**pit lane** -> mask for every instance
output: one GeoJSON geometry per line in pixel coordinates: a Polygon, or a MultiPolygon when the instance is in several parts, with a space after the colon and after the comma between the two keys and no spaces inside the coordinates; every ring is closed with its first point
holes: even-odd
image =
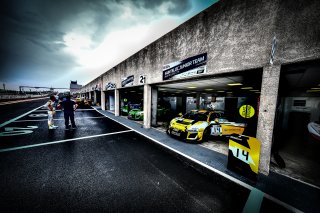
{"type": "MultiPolygon", "coordinates": [[[[21,135],[1,136],[0,152],[0,176],[2,180],[0,184],[0,207],[9,211],[62,211],[108,210],[127,211],[164,211],[191,212],[242,211],[251,195],[250,190],[225,179],[219,175],[205,175],[200,173],[157,146],[150,140],[132,131],[126,127],[103,116],[94,110],[79,110],[75,113],[77,129],[72,131],[65,131],[62,111],[58,111],[55,117],[55,124],[60,127],[55,130],[48,130],[44,109],[39,108],[2,127],[0,132],[28,130],[33,132],[21,135]],[[20,128],[28,128],[38,126],[32,129],[17,129],[20,128]]],[[[276,208],[282,210],[287,210],[264,197],[260,204],[255,205],[263,209],[276,208]]]]}

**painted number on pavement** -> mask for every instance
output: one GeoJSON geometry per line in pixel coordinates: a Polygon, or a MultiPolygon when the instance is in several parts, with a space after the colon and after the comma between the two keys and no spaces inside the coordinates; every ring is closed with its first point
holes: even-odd
{"type": "Polygon", "coordinates": [[[6,127],[4,132],[0,132],[0,137],[7,136],[13,136],[18,135],[29,134],[33,132],[33,129],[37,129],[39,127],[37,126],[29,126],[25,127],[6,127]]]}
{"type": "Polygon", "coordinates": [[[46,117],[49,115],[47,114],[41,113],[43,114],[30,114],[29,117],[46,117]]]}

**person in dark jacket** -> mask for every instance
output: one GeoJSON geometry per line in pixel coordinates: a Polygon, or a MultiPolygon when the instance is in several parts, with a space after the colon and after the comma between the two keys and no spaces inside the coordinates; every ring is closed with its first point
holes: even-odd
{"type": "Polygon", "coordinates": [[[67,95],[65,100],[61,103],[63,111],[64,111],[65,124],[66,130],[69,130],[69,118],[71,122],[71,128],[73,129],[77,128],[76,127],[74,119],[74,111],[76,108],[76,104],[73,100],[72,102],[70,95],[67,95]]]}

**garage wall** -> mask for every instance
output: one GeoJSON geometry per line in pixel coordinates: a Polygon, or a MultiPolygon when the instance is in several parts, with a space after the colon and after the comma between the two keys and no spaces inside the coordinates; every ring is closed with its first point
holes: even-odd
{"type": "Polygon", "coordinates": [[[275,18],[275,12],[276,4],[267,3],[263,3],[255,1],[236,1],[229,0],[219,2],[193,18],[181,25],[177,28],[151,44],[118,65],[115,69],[116,74],[114,80],[119,86],[122,78],[135,74],[135,84],[137,84],[139,74],[147,74],[147,83],[156,83],[162,81],[162,66],[166,64],[206,52],[208,52],[207,73],[212,74],[231,71],[242,70],[259,67],[268,62],[273,34],[273,29],[275,18]]]}
{"type": "Polygon", "coordinates": [[[162,66],[169,63],[187,58],[204,52],[208,52],[207,74],[211,74],[249,69],[252,68],[263,67],[269,63],[272,40],[275,34],[277,41],[277,48],[275,56],[275,64],[291,63],[309,59],[320,58],[320,26],[318,23],[320,11],[320,1],[312,0],[282,0],[264,1],[248,0],[244,1],[230,0],[221,0],[206,10],[189,20],[161,38],[149,45],[105,73],[103,79],[103,88],[107,80],[116,83],[118,88],[120,88],[121,80],[130,75],[135,75],[134,85],[138,85],[138,80],[139,74],[147,74],[146,83],[156,83],[162,81],[162,66]]]}
{"type": "Polygon", "coordinates": [[[277,10],[276,28],[277,40],[279,38],[277,54],[277,63],[283,64],[320,58],[320,26],[319,22],[320,18],[320,1],[316,0],[280,0],[277,10]]]}
{"type": "Polygon", "coordinates": [[[284,104],[283,109],[284,113],[283,122],[283,126],[282,126],[284,129],[288,129],[289,123],[289,116],[290,112],[298,112],[309,113],[310,115],[310,122],[319,122],[320,120],[320,101],[319,97],[287,97],[285,98],[284,99],[284,104]],[[301,100],[305,101],[306,105],[304,106],[294,106],[294,104],[293,104],[295,100],[301,100]]]}

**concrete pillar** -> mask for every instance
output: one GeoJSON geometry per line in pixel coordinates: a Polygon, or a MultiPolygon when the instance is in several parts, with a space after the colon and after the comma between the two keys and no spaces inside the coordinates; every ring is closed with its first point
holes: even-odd
{"type": "Polygon", "coordinates": [[[93,102],[96,103],[97,103],[97,93],[98,92],[94,91],[94,98],[93,102]]]}
{"type": "Polygon", "coordinates": [[[182,106],[181,111],[182,109],[182,114],[185,114],[186,112],[187,100],[186,96],[182,96],[182,106]]]}
{"type": "Polygon", "coordinates": [[[196,97],[196,107],[199,111],[200,107],[200,99],[201,95],[200,97],[200,92],[197,92],[196,97]]]}
{"type": "Polygon", "coordinates": [[[152,106],[151,113],[152,111],[151,120],[151,125],[153,126],[157,126],[157,113],[158,97],[158,89],[159,88],[155,87],[153,88],[152,89],[152,101],[151,108],[152,106]]]}
{"type": "Polygon", "coordinates": [[[152,104],[151,98],[152,100],[151,93],[151,86],[146,84],[144,86],[144,97],[143,102],[144,118],[143,124],[144,128],[151,128],[151,102],[152,104]]]}
{"type": "Polygon", "coordinates": [[[271,152],[273,133],[277,101],[281,66],[268,66],[263,68],[263,72],[261,90],[259,111],[258,120],[257,133],[257,137],[261,142],[260,159],[259,168],[259,172],[264,173],[262,174],[268,175],[269,171],[271,152]]]}
{"type": "Polygon", "coordinates": [[[117,89],[113,90],[115,91],[115,104],[114,102],[115,110],[115,116],[119,116],[120,114],[120,91],[117,89]]]}
{"type": "Polygon", "coordinates": [[[92,97],[91,96],[91,90],[89,93],[89,99],[90,101],[92,97]]]}
{"type": "Polygon", "coordinates": [[[106,103],[105,92],[103,91],[101,91],[101,108],[102,110],[106,110],[106,106],[105,108],[106,103]]]}

